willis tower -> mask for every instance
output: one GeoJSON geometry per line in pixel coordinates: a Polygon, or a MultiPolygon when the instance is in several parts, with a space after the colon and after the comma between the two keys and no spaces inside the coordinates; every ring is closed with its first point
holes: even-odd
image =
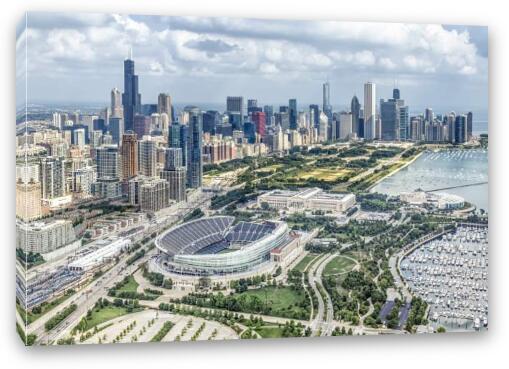
{"type": "Polygon", "coordinates": [[[134,62],[132,59],[132,50],[130,50],[129,56],[124,62],[124,92],[122,95],[122,101],[124,117],[124,131],[134,131],[134,115],[141,113],[141,95],[138,91],[138,75],[135,74],[135,69],[134,62]]]}

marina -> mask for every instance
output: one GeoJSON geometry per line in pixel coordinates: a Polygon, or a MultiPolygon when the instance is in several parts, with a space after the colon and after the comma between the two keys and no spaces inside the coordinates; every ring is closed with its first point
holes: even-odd
{"type": "Polygon", "coordinates": [[[400,272],[413,294],[422,298],[429,304],[428,320],[435,329],[442,325],[449,331],[465,331],[486,329],[488,325],[488,228],[482,226],[464,225],[457,228],[455,232],[444,235],[440,238],[429,241],[411,252],[400,261],[400,272]]]}
{"type": "Polygon", "coordinates": [[[488,195],[488,150],[480,149],[463,150],[459,149],[449,149],[437,151],[426,151],[416,160],[396,173],[386,178],[374,187],[371,191],[392,195],[398,195],[402,192],[411,192],[419,189],[431,192],[447,188],[446,192],[455,195],[461,196],[468,202],[483,210],[488,211],[489,206],[488,195]]]}

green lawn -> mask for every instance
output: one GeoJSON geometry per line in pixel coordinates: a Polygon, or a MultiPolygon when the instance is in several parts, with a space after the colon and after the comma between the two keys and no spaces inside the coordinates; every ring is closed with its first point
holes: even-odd
{"type": "Polygon", "coordinates": [[[325,266],[323,274],[326,276],[344,273],[350,271],[355,266],[355,262],[348,258],[342,256],[338,256],[333,259],[325,266]]]}
{"type": "Polygon", "coordinates": [[[277,326],[262,326],[260,327],[255,329],[258,334],[263,338],[282,338],[283,329],[277,326]]]}
{"type": "Polygon", "coordinates": [[[304,293],[300,294],[296,291],[289,287],[278,287],[268,286],[262,288],[250,290],[242,293],[239,295],[256,296],[265,304],[272,309],[270,315],[292,317],[294,313],[304,314],[308,315],[305,309],[299,306],[307,297],[304,293]]]}
{"type": "Polygon", "coordinates": [[[116,291],[121,292],[136,292],[139,285],[136,281],[133,275],[129,275],[128,278],[128,282],[119,289],[116,291]]]}
{"type": "Polygon", "coordinates": [[[303,273],[306,267],[317,255],[315,254],[308,254],[292,269],[303,273]]]}
{"type": "MultiPolygon", "coordinates": [[[[89,319],[88,317],[87,320],[86,331],[98,325],[110,320],[118,317],[124,315],[128,314],[127,308],[123,307],[118,307],[110,305],[101,309],[93,308],[92,315],[89,319]]],[[[140,311],[140,309],[132,311],[135,312],[140,311]]]]}

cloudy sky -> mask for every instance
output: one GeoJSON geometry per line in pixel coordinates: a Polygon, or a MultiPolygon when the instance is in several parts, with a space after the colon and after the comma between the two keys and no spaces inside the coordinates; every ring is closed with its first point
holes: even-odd
{"type": "Polygon", "coordinates": [[[109,92],[114,86],[123,89],[123,60],[132,46],[143,104],[155,102],[159,92],[169,92],[177,103],[223,103],[226,95],[242,95],[246,98],[257,98],[260,104],[278,104],[296,97],[301,104],[321,103],[321,84],[328,79],[331,85],[331,99],[334,106],[345,106],[355,93],[362,99],[363,83],[369,80],[377,83],[377,98],[388,98],[395,83],[412,108],[430,106],[438,109],[482,109],[487,107],[488,79],[488,46],[487,29],[482,27],[430,25],[417,24],[279,20],[121,15],[112,14],[28,13],[27,28],[20,26],[17,33],[18,76],[22,75],[25,45],[27,41],[29,102],[108,102],[109,92]]]}

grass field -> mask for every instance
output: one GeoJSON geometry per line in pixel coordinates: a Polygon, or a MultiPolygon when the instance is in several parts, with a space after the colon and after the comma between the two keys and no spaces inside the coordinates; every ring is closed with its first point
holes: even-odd
{"type": "Polygon", "coordinates": [[[304,180],[313,179],[322,180],[328,182],[333,182],[346,175],[350,174],[353,171],[340,167],[329,167],[327,168],[316,168],[312,169],[308,168],[302,170],[296,173],[295,177],[300,180],[304,180]]]}
{"type": "Polygon", "coordinates": [[[283,337],[282,332],[283,334],[283,329],[277,326],[262,326],[254,330],[263,338],[281,338],[283,337]]]}
{"type": "Polygon", "coordinates": [[[272,173],[281,168],[285,165],[282,164],[276,164],[272,165],[260,168],[255,170],[255,172],[260,173],[272,173]]]}
{"type": "Polygon", "coordinates": [[[341,274],[350,271],[355,266],[355,262],[348,258],[342,256],[338,256],[333,259],[325,266],[323,274],[326,276],[331,275],[341,274]]]}
{"type": "MultiPolygon", "coordinates": [[[[94,308],[92,312],[92,316],[87,319],[86,331],[98,325],[110,320],[118,317],[124,315],[128,314],[127,308],[123,307],[117,307],[111,305],[100,309],[94,308]]],[[[140,310],[133,310],[134,313],[140,310]]]]}
{"type": "Polygon", "coordinates": [[[303,273],[306,267],[317,255],[315,254],[308,254],[292,269],[303,273]]]}
{"type": "Polygon", "coordinates": [[[305,309],[299,306],[307,297],[305,294],[300,294],[289,287],[278,287],[268,286],[262,288],[250,290],[241,293],[241,295],[256,296],[265,304],[271,308],[272,315],[290,317],[295,313],[302,314],[308,314],[305,309]]]}
{"type": "Polygon", "coordinates": [[[358,261],[364,260],[368,258],[368,256],[367,252],[363,251],[360,251],[352,250],[347,252],[346,251],[345,255],[350,257],[358,261]]]}
{"type": "Polygon", "coordinates": [[[129,276],[128,277],[128,283],[127,283],[119,289],[116,291],[121,292],[136,292],[139,285],[136,281],[132,275],[131,275],[129,276]]]}

